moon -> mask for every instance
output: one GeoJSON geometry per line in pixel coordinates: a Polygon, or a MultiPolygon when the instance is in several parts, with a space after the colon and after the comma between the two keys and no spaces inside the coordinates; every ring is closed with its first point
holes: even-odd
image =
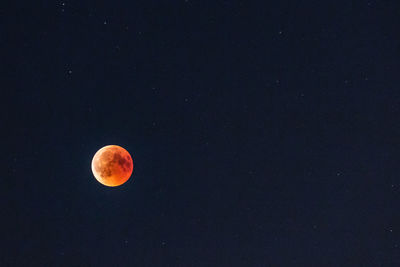
{"type": "Polygon", "coordinates": [[[97,181],[106,186],[113,187],[119,186],[123,184],[131,177],[133,170],[133,161],[131,156],[128,151],[121,147],[116,145],[109,145],[103,147],[96,152],[93,158],[91,166],[93,174],[97,181]]]}

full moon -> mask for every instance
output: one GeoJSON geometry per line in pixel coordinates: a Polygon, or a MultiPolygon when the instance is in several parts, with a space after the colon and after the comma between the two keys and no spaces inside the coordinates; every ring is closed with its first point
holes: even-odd
{"type": "Polygon", "coordinates": [[[104,147],[97,151],[93,158],[91,166],[93,174],[97,181],[106,186],[115,187],[124,184],[130,177],[132,173],[133,169],[133,163],[132,158],[127,150],[119,146],[115,145],[109,145],[104,147]]]}

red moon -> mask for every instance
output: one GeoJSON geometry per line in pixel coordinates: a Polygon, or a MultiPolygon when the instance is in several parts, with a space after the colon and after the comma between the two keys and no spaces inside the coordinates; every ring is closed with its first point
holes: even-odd
{"type": "Polygon", "coordinates": [[[115,187],[124,184],[131,176],[133,169],[133,161],[128,151],[121,147],[116,145],[109,145],[104,147],[97,151],[93,158],[91,166],[93,174],[97,181],[106,186],[115,187]]]}

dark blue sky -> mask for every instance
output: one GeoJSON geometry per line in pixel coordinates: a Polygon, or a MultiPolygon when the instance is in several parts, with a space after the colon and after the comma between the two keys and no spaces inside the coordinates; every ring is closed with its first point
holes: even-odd
{"type": "Polygon", "coordinates": [[[144,1],[22,1],[1,7],[0,47],[2,51],[1,122],[5,151],[2,162],[5,169],[0,186],[1,241],[0,266],[400,266],[400,154],[399,5],[392,1],[144,1]],[[104,187],[94,179],[90,167],[93,155],[101,147],[109,144],[121,145],[132,154],[135,166],[133,177],[120,188],[104,187]]]}

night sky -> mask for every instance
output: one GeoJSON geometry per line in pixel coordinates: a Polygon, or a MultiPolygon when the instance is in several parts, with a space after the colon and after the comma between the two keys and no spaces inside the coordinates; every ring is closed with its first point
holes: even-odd
{"type": "Polygon", "coordinates": [[[394,1],[363,0],[357,1],[202,1],[198,0],[164,1],[76,1],[23,1],[0,7],[1,88],[0,123],[2,134],[2,173],[0,183],[0,266],[351,266],[400,266],[400,34],[400,5],[394,1]],[[133,177],[121,187],[111,188],[98,183],[91,172],[91,160],[98,149],[109,144],[120,145],[129,151],[134,161],[133,177]]]}

